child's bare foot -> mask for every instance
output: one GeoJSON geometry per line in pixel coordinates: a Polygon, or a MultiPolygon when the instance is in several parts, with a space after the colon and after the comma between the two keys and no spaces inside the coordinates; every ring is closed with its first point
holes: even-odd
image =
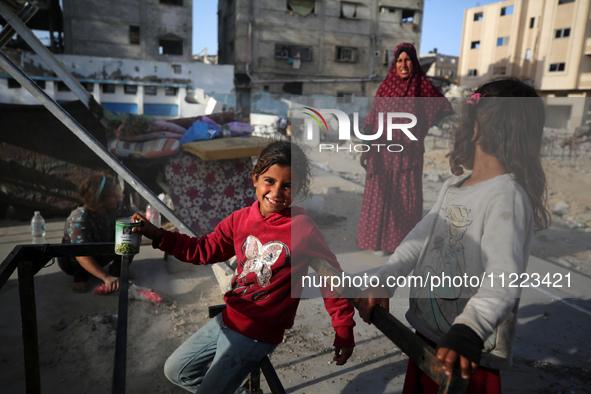
{"type": "Polygon", "coordinates": [[[87,288],[87,282],[75,282],[72,284],[72,288],[73,292],[78,293],[82,293],[86,292],[87,288]]]}

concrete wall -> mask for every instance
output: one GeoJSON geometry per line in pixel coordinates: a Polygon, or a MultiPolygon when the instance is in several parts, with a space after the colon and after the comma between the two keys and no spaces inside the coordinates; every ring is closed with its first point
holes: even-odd
{"type": "Polygon", "coordinates": [[[159,0],[63,0],[64,34],[65,53],[78,55],[111,56],[115,54],[120,57],[125,58],[148,59],[166,61],[190,61],[192,54],[192,0],[182,0],[182,5],[174,5],[163,3],[159,0]],[[182,40],[182,55],[159,54],[159,39],[173,37],[182,40]],[[140,40],[139,44],[130,43],[130,26],[139,26],[140,32],[140,40]]]}
{"type": "Polygon", "coordinates": [[[301,95],[321,94],[335,96],[339,94],[353,94],[357,96],[373,96],[388,70],[387,51],[392,51],[400,42],[410,42],[419,47],[422,22],[422,2],[407,0],[361,0],[354,2],[326,1],[316,1],[314,11],[306,16],[302,16],[288,9],[288,1],[266,0],[235,0],[219,2],[219,29],[220,63],[234,62],[238,81],[242,79],[254,90],[263,90],[273,93],[285,92],[287,83],[301,84],[301,95]],[[295,62],[293,57],[281,58],[275,57],[275,46],[280,45],[310,47],[312,54],[310,61],[295,62]],[[353,48],[354,56],[352,61],[338,60],[339,47],[353,48]],[[413,21],[402,21],[402,9],[415,11],[413,21]],[[355,7],[351,15],[344,7],[355,7]],[[380,12],[381,7],[388,7],[385,12],[380,12]]]}
{"type": "MultiPolygon", "coordinates": [[[[166,82],[188,85],[189,89],[201,88],[207,93],[230,94],[233,90],[233,83],[234,67],[230,65],[211,65],[193,62],[173,62],[141,60],[104,57],[69,55],[55,55],[75,77],[80,78],[106,80],[124,80],[166,82]]],[[[38,56],[32,53],[22,52],[20,63],[25,71],[34,75],[51,75],[50,70],[38,56]]]]}

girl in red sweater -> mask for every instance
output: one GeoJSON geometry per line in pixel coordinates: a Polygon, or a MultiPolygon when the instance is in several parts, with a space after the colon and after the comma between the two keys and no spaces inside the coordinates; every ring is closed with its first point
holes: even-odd
{"type": "MultiPolygon", "coordinates": [[[[269,144],[262,152],[251,174],[258,199],[253,205],[235,212],[220,223],[212,233],[196,238],[155,227],[140,214],[134,214],[133,219],[143,221],[145,226],[133,229],[153,240],[153,247],[161,249],[181,260],[195,264],[211,264],[224,261],[236,255],[239,262],[236,275],[232,281],[232,289],[223,296],[227,307],[222,312],[182,344],[166,361],[164,371],[168,379],[191,392],[202,393],[234,393],[253,368],[283,340],[285,330],[292,327],[300,299],[302,278],[308,271],[308,264],[313,257],[325,260],[340,270],[340,266],[317,226],[301,207],[291,207],[292,199],[298,195],[304,199],[309,189],[310,169],[306,155],[298,145],[285,141],[276,141],[269,144]]],[[[333,359],[337,365],[344,365],[353,352],[354,309],[345,299],[327,289],[321,289],[325,304],[335,330],[335,355],[333,359]]]]}

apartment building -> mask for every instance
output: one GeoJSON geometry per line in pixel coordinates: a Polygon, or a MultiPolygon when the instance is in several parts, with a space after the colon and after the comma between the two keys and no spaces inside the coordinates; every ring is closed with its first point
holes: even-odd
{"type": "Polygon", "coordinates": [[[63,0],[64,53],[68,54],[164,61],[181,61],[190,62],[192,58],[192,0],[129,0],[125,1],[113,0],[63,0]]]}
{"type": "Polygon", "coordinates": [[[542,96],[550,98],[568,97],[573,99],[548,100],[548,121],[551,127],[565,128],[571,131],[576,127],[591,122],[591,104],[587,98],[591,96],[591,2],[587,0],[509,0],[465,10],[459,65],[460,85],[475,87],[492,78],[506,76],[511,76],[530,81],[542,96]]]}
{"type": "Polygon", "coordinates": [[[353,96],[373,97],[392,62],[394,48],[401,42],[411,42],[418,47],[420,42],[423,8],[423,3],[411,0],[358,0],[336,1],[306,0],[219,0],[218,19],[219,64],[234,64],[237,101],[247,106],[250,92],[256,90],[295,95],[325,95],[341,97],[344,101],[353,96]]]}

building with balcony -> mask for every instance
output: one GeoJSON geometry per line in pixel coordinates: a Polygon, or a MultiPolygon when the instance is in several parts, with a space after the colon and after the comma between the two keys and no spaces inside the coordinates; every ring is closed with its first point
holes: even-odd
{"type": "Polygon", "coordinates": [[[591,71],[591,3],[587,0],[509,0],[465,10],[459,65],[460,85],[475,87],[494,77],[512,76],[531,82],[541,95],[548,98],[548,120],[550,127],[565,128],[572,131],[575,127],[591,122],[591,71]],[[572,99],[551,100],[556,97],[567,97],[572,99]]]}

